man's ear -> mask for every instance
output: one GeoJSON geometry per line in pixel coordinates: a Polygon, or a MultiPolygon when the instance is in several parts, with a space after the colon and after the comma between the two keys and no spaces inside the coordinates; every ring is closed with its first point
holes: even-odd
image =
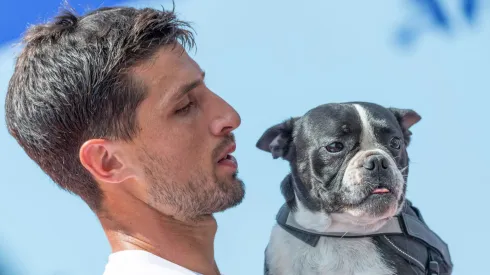
{"type": "Polygon", "coordinates": [[[290,146],[292,141],[292,137],[295,121],[299,118],[295,117],[287,120],[281,123],[275,125],[267,129],[262,135],[256,143],[256,147],[260,149],[271,153],[274,159],[281,157],[284,159],[288,160],[288,153],[290,153],[290,146]]]}
{"type": "Polygon", "coordinates": [[[419,122],[421,120],[421,116],[418,113],[411,109],[387,108],[394,114],[403,132],[406,145],[408,145],[409,144],[412,133],[409,129],[415,124],[419,122]]]}
{"type": "Polygon", "coordinates": [[[92,139],[87,141],[80,147],[79,156],[80,161],[86,170],[87,169],[94,179],[101,183],[120,183],[133,176],[132,170],[124,160],[119,146],[108,140],[102,139],[92,139]]]}

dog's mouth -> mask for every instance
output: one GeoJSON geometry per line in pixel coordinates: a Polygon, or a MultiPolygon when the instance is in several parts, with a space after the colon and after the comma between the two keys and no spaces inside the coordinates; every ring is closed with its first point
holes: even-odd
{"type": "Polygon", "coordinates": [[[346,205],[353,208],[362,207],[371,207],[377,204],[376,208],[378,208],[380,204],[390,204],[396,201],[396,199],[398,196],[398,190],[395,186],[383,185],[372,186],[370,187],[366,186],[363,190],[359,190],[355,192],[357,196],[353,197],[346,196],[346,200],[347,199],[351,201],[347,201],[346,205]]]}
{"type": "Polygon", "coordinates": [[[350,205],[349,208],[350,213],[356,217],[356,222],[362,220],[367,223],[378,222],[393,216],[398,204],[398,190],[395,186],[383,185],[378,185],[364,190],[362,199],[354,204],[350,205]]]}
{"type": "Polygon", "coordinates": [[[372,194],[391,194],[392,192],[391,190],[385,187],[378,187],[374,189],[371,193],[372,194]]]}

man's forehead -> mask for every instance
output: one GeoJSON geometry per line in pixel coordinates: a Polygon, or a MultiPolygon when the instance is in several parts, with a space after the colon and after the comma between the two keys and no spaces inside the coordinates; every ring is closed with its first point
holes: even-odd
{"type": "Polygon", "coordinates": [[[201,74],[201,70],[197,63],[191,58],[180,44],[168,45],[161,48],[151,57],[144,62],[134,67],[132,71],[138,79],[142,79],[145,83],[150,85],[155,84],[164,84],[170,81],[185,81],[186,79],[194,77],[201,74]]]}

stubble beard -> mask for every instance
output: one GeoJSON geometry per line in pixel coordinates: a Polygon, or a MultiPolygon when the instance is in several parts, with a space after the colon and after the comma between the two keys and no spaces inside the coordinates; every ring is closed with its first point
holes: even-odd
{"type": "Polygon", "coordinates": [[[214,174],[211,176],[207,176],[202,169],[192,170],[192,175],[188,181],[183,183],[176,182],[164,179],[169,177],[169,173],[165,173],[161,167],[162,161],[155,161],[155,158],[149,157],[144,162],[146,175],[148,180],[149,204],[154,208],[159,210],[163,208],[173,213],[165,213],[181,220],[195,221],[207,216],[217,213],[236,206],[242,202],[245,194],[245,187],[243,182],[237,177],[237,173],[227,179],[220,179],[214,174]]]}

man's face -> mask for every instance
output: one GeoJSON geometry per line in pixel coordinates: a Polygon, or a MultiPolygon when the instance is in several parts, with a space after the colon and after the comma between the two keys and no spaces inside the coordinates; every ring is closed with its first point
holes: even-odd
{"type": "Polygon", "coordinates": [[[239,204],[244,196],[244,185],[237,177],[237,168],[235,159],[228,155],[235,147],[234,138],[231,132],[240,125],[240,116],[232,107],[205,86],[203,72],[195,61],[180,46],[176,47],[166,47],[161,49],[154,58],[135,68],[134,77],[142,82],[146,89],[147,97],[137,109],[138,136],[130,143],[128,148],[136,159],[132,164],[142,179],[134,193],[157,210],[181,217],[192,218],[221,211],[239,204]]]}

